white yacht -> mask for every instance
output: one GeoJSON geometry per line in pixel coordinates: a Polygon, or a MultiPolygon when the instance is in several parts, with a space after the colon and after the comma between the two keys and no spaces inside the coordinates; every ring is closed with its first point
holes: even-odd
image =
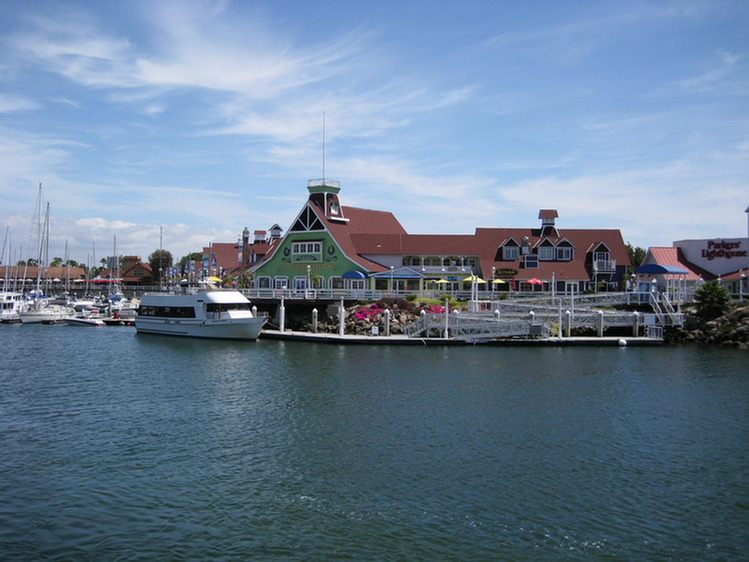
{"type": "Polygon", "coordinates": [[[20,313],[26,309],[27,304],[21,292],[9,291],[0,291],[0,321],[3,323],[13,323],[20,322],[20,313]]]}
{"type": "Polygon", "coordinates": [[[136,331],[142,333],[220,339],[255,340],[266,320],[266,315],[255,316],[250,309],[250,301],[236,290],[220,288],[213,283],[203,282],[196,286],[181,285],[171,292],[143,294],[135,321],[136,331]]]}

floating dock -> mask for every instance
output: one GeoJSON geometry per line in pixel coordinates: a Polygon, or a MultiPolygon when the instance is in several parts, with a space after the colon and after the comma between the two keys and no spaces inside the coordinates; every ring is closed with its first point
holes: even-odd
{"type": "Polygon", "coordinates": [[[375,336],[308,332],[284,330],[261,330],[259,339],[268,339],[317,343],[340,344],[381,345],[451,346],[460,345],[517,346],[595,346],[614,347],[637,346],[656,346],[663,345],[663,340],[659,339],[643,337],[589,337],[511,338],[471,340],[446,338],[431,338],[409,337],[405,335],[375,336]]]}

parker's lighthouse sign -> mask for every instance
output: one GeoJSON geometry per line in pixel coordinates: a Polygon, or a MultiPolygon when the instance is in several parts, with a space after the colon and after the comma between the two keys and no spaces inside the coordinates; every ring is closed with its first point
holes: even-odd
{"type": "Polygon", "coordinates": [[[688,262],[697,266],[716,276],[730,274],[747,267],[749,259],[749,240],[745,238],[718,238],[712,239],[685,240],[674,242],[674,246],[680,249],[684,257],[688,262]]]}
{"type": "Polygon", "coordinates": [[[742,249],[742,241],[740,240],[729,241],[725,240],[720,240],[716,241],[707,241],[707,247],[702,249],[701,256],[703,258],[712,261],[717,258],[729,259],[736,258],[747,258],[749,252],[745,249],[742,249]]]}

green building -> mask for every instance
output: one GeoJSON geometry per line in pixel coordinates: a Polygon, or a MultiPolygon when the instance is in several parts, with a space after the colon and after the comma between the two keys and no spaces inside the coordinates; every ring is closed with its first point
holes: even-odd
{"type": "Polygon", "coordinates": [[[308,199],[286,234],[272,246],[263,260],[249,269],[255,279],[254,286],[259,289],[284,289],[301,290],[309,288],[361,290],[370,289],[368,275],[389,270],[383,266],[356,253],[350,234],[407,234],[404,229],[391,213],[342,206],[339,199],[340,182],[332,180],[308,180],[308,199]]]}

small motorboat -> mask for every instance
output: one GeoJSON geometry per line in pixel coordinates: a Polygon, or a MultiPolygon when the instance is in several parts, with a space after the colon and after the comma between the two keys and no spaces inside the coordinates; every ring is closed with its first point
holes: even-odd
{"type": "Polygon", "coordinates": [[[72,317],[66,317],[64,320],[68,325],[75,326],[91,327],[106,326],[105,322],[101,319],[90,315],[83,314],[72,317]]]}

